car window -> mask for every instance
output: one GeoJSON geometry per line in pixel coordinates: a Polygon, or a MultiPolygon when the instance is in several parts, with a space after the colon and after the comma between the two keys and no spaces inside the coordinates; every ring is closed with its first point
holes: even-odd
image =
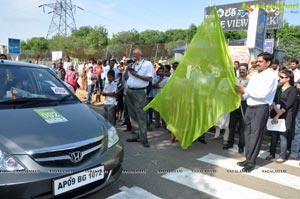
{"type": "Polygon", "coordinates": [[[63,83],[58,80],[58,78],[47,69],[45,68],[14,66],[0,66],[0,101],[10,100],[14,100],[20,98],[49,98],[54,100],[56,99],[58,100],[66,96],[72,94],[63,83]]]}

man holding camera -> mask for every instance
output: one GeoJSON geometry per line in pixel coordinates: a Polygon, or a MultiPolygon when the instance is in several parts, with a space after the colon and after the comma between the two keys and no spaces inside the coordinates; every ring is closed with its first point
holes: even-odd
{"type": "Polygon", "coordinates": [[[144,147],[149,147],[147,136],[146,113],[143,109],[147,102],[146,99],[146,89],[149,84],[152,80],[153,72],[153,68],[152,63],[142,58],[142,51],[139,49],[134,49],[133,53],[133,57],[135,62],[131,67],[127,67],[125,71],[124,77],[127,82],[128,89],[127,92],[127,102],[128,110],[132,127],[132,138],[128,139],[127,138],[127,142],[137,142],[141,141],[144,147]]]}

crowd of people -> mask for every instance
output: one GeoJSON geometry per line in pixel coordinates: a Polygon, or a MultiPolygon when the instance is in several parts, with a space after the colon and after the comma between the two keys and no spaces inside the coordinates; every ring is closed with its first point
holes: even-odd
{"type": "Polygon", "coordinates": [[[290,67],[288,68],[279,65],[279,60],[273,60],[272,54],[266,53],[262,53],[258,55],[257,59],[250,62],[251,69],[248,69],[248,64],[244,63],[234,62],[234,68],[237,81],[236,91],[241,95],[241,104],[239,108],[229,113],[223,114],[216,125],[216,133],[212,140],[220,139],[220,128],[225,130],[224,137],[224,142],[223,149],[229,149],[233,147],[235,134],[239,134],[238,153],[245,153],[245,160],[237,164],[242,167],[244,172],[250,172],[255,168],[256,162],[261,146],[264,135],[270,135],[270,154],[265,160],[274,160],[278,163],[282,163],[288,159],[299,159],[300,155],[300,131],[299,87],[300,89],[299,62],[295,59],[290,60],[290,67]],[[281,119],[284,123],[285,129],[277,128],[273,128],[268,131],[267,124],[268,119],[271,124],[276,126],[281,119]],[[280,143],[280,149],[279,156],[275,160],[276,149],[278,142],[280,143]]]}
{"type": "MultiPolygon", "coordinates": [[[[279,61],[274,59],[270,53],[261,53],[256,60],[252,60],[249,65],[235,60],[233,68],[236,78],[236,90],[241,96],[241,102],[240,107],[229,113],[224,113],[216,124],[211,128],[215,130],[215,135],[209,139],[214,140],[224,139],[223,150],[233,148],[235,135],[238,135],[238,153],[245,153],[246,160],[238,163],[246,172],[254,169],[264,134],[270,135],[270,155],[265,159],[270,160],[275,158],[277,145],[280,139],[280,148],[279,157],[274,161],[281,163],[290,158],[296,159],[300,157],[300,110],[299,105],[300,73],[298,60],[292,59],[288,68],[279,65],[279,61]],[[283,132],[266,130],[267,120],[271,118],[272,124],[276,124],[283,118],[287,129],[283,132]]],[[[82,89],[87,90],[86,104],[92,103],[92,94],[104,96],[104,104],[105,116],[114,126],[117,120],[123,121],[127,131],[131,131],[131,136],[126,142],[140,142],[145,147],[149,147],[147,132],[151,130],[151,125],[155,128],[167,127],[159,113],[151,109],[144,113],[143,107],[153,99],[161,90],[171,77],[179,62],[171,64],[154,64],[144,59],[141,49],[134,49],[132,58],[123,58],[118,64],[116,59],[105,60],[96,62],[93,58],[90,58],[79,75],[69,58],[64,62],[59,63],[58,67],[52,66],[53,70],[62,80],[68,82],[76,90],[79,86],[77,82],[80,76],[82,89]]],[[[170,130],[170,142],[173,143],[177,140],[170,130]]],[[[204,134],[197,140],[207,145],[204,134]]]]}

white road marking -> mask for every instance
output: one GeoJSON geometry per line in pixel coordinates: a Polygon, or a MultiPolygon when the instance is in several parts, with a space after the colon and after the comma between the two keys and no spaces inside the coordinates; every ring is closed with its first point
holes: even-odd
{"type": "MultiPolygon", "coordinates": [[[[288,160],[283,163],[281,164],[283,164],[294,167],[300,168],[299,164],[300,162],[299,160],[288,160]]],[[[260,158],[264,159],[268,156],[269,156],[270,153],[268,151],[260,150],[260,152],[258,156],[258,158],[260,158]]],[[[232,149],[231,147],[229,150],[234,152],[238,152],[238,146],[236,145],[234,145],[232,149]]],[[[280,157],[278,156],[280,155],[276,154],[275,158],[280,157]]],[[[274,162],[275,162],[275,159],[271,160],[274,162]]]]}
{"type": "Polygon", "coordinates": [[[267,194],[245,187],[213,177],[200,173],[195,173],[191,170],[181,167],[177,169],[176,168],[175,172],[168,173],[162,176],[164,178],[189,187],[216,197],[226,199],[238,198],[249,199],[257,198],[258,199],[273,199],[278,198],[271,195],[267,194]]]}
{"type": "MultiPolygon", "coordinates": [[[[291,188],[300,190],[300,177],[299,177],[286,173],[286,170],[277,170],[271,169],[264,167],[256,167],[252,172],[248,173],[242,173],[244,174],[259,178],[265,180],[278,184],[280,184],[291,188]]],[[[239,172],[242,168],[235,163],[239,162],[237,160],[222,156],[214,154],[209,153],[209,154],[198,159],[200,161],[204,162],[221,167],[226,169],[230,172],[231,171],[235,172],[235,171],[239,172]]]]}
{"type": "Polygon", "coordinates": [[[139,187],[133,186],[135,187],[129,188],[128,188],[125,186],[124,186],[119,189],[122,191],[107,198],[108,199],[163,199],[159,197],[158,197],[147,191],[139,187]]]}

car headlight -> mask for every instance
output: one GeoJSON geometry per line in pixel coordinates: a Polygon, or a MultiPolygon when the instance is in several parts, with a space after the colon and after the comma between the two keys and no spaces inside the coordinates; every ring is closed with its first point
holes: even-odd
{"type": "Polygon", "coordinates": [[[112,126],[108,129],[107,135],[108,133],[108,148],[110,148],[114,145],[119,141],[119,137],[117,132],[115,128],[112,126]]]}
{"type": "Polygon", "coordinates": [[[24,170],[24,166],[23,168],[14,158],[10,156],[6,153],[0,150],[0,171],[11,171],[24,170]]]}

